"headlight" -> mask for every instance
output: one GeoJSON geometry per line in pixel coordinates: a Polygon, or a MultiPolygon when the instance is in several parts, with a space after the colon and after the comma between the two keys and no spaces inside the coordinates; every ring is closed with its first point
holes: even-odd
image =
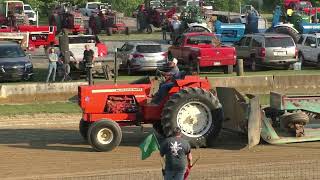
{"type": "Polygon", "coordinates": [[[15,69],[24,68],[24,66],[22,65],[15,65],[11,67],[15,69]]]}
{"type": "Polygon", "coordinates": [[[33,65],[31,64],[33,63],[29,62],[25,64],[25,67],[31,67],[33,65]]]}

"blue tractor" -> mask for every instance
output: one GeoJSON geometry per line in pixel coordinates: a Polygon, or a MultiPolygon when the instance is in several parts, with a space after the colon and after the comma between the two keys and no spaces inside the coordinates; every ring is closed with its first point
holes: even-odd
{"type": "Polygon", "coordinates": [[[215,32],[220,39],[221,42],[226,43],[233,43],[238,41],[242,38],[244,34],[252,33],[265,32],[267,23],[265,19],[261,17],[259,13],[250,5],[246,5],[241,8],[241,12],[239,13],[225,13],[217,11],[216,13],[218,17],[214,24],[215,30],[215,32]]]}
{"type": "Polygon", "coordinates": [[[300,35],[301,34],[320,33],[320,23],[318,23],[318,17],[317,13],[313,14],[315,15],[307,14],[303,11],[295,11],[291,13],[288,15],[287,13],[283,13],[280,6],[276,6],[273,17],[272,24],[271,28],[266,31],[270,32],[274,32],[279,33],[288,34],[293,38],[295,42],[298,42],[300,35]]]}

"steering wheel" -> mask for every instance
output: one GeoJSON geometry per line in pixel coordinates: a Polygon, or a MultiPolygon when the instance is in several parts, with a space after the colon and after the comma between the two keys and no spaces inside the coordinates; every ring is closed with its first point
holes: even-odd
{"type": "Polygon", "coordinates": [[[156,69],[155,78],[155,79],[160,81],[161,82],[165,82],[166,80],[165,76],[161,74],[163,73],[160,72],[163,72],[158,69],[156,69]]]}

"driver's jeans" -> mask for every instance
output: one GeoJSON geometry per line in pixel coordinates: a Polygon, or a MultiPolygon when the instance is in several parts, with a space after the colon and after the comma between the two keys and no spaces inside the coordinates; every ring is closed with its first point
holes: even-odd
{"type": "Polygon", "coordinates": [[[173,86],[174,88],[174,82],[168,82],[166,83],[165,83],[161,85],[160,86],[158,93],[158,94],[155,98],[154,103],[159,104],[160,104],[160,103],[163,99],[165,96],[169,91],[173,86]]]}

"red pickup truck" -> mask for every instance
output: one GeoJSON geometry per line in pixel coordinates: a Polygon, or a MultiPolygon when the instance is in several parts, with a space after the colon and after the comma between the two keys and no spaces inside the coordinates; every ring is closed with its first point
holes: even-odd
{"type": "Polygon", "coordinates": [[[214,34],[205,32],[193,32],[191,33],[186,33],[181,35],[173,44],[168,50],[168,55],[175,58],[179,60],[179,65],[191,67],[197,70],[198,74],[200,72],[200,68],[205,67],[224,66],[224,73],[233,73],[233,67],[236,62],[236,51],[234,47],[224,46],[216,46],[213,44],[213,40],[216,39],[214,34]]]}

